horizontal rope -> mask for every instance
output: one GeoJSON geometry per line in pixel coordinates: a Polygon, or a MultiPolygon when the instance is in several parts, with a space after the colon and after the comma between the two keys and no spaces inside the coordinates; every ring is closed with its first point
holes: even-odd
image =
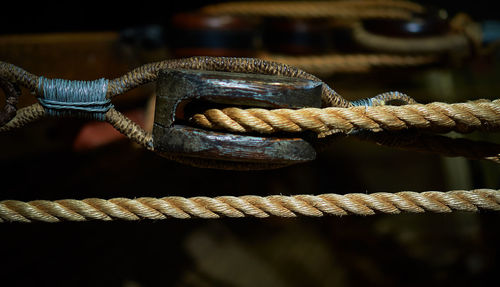
{"type": "Polygon", "coordinates": [[[158,220],[170,218],[186,219],[191,218],[204,218],[211,219],[225,217],[239,218],[244,217],[266,218],[271,216],[282,217],[291,217],[304,216],[319,217],[327,215],[345,216],[352,215],[399,214],[403,212],[418,213],[428,212],[445,213],[456,211],[476,212],[480,210],[500,210],[500,191],[489,189],[477,189],[469,191],[461,190],[445,192],[430,191],[421,193],[409,192],[388,193],[384,192],[369,194],[356,193],[341,195],[335,194],[282,196],[284,195],[258,196],[251,195],[243,196],[196,197],[187,198],[174,196],[159,198],[144,197],[134,199],[122,198],[106,199],[91,198],[80,200],[69,199],[52,201],[38,200],[27,202],[12,200],[0,201],[0,222],[30,222],[37,221],[50,222],[100,220],[102,221],[151,219],[158,220]]]}
{"type": "Polygon", "coordinates": [[[201,12],[209,14],[224,15],[266,16],[269,17],[300,17],[315,18],[326,17],[346,19],[389,18],[406,19],[411,18],[412,13],[420,13],[424,11],[424,8],[418,4],[407,1],[271,1],[267,2],[259,1],[237,2],[221,3],[207,6],[202,8],[201,12]]]}
{"type": "Polygon", "coordinates": [[[426,65],[438,62],[440,58],[433,55],[404,55],[376,54],[331,54],[308,56],[291,56],[267,54],[263,54],[258,57],[267,60],[279,62],[300,68],[310,73],[320,76],[330,76],[336,73],[353,73],[368,72],[375,68],[394,67],[414,67],[426,65]]]}
{"type": "Polygon", "coordinates": [[[214,109],[208,110],[202,114],[196,114],[191,117],[191,122],[208,129],[221,129],[233,132],[243,133],[252,132],[267,134],[279,132],[297,132],[312,131],[318,133],[320,137],[340,132],[347,133],[357,130],[364,130],[376,132],[381,131],[397,131],[412,128],[420,130],[427,130],[439,132],[455,131],[464,133],[479,130],[495,131],[500,130],[500,99],[492,101],[480,100],[472,102],[450,104],[437,102],[424,105],[418,104],[399,106],[356,107],[344,108],[307,108],[295,110],[289,109],[277,109],[273,110],[259,109],[242,109],[238,108],[214,109]]]}

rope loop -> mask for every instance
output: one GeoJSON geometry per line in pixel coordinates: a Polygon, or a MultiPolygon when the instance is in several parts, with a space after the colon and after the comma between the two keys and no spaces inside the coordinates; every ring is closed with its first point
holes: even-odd
{"type": "Polygon", "coordinates": [[[108,86],[108,80],[103,78],[95,81],[73,81],[61,79],[48,79],[40,76],[38,83],[38,93],[43,96],[39,98],[40,104],[45,108],[47,115],[61,117],[70,116],[103,121],[106,119],[105,115],[108,110],[113,107],[111,101],[106,97],[108,86]]]}
{"type": "Polygon", "coordinates": [[[0,89],[4,90],[5,98],[5,104],[3,110],[0,111],[0,126],[2,126],[13,118],[15,117],[17,109],[17,105],[19,98],[21,94],[21,91],[18,85],[11,82],[1,77],[0,78],[0,89]]]}

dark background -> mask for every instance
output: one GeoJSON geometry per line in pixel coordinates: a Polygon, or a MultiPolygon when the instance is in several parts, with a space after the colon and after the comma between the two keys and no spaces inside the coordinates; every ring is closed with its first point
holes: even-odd
{"type": "MultiPolygon", "coordinates": [[[[496,280],[500,264],[497,246],[500,238],[498,213],[484,211],[479,213],[381,215],[366,217],[358,216],[286,219],[274,218],[266,219],[176,220],[128,222],[115,222],[4,224],[0,226],[0,273],[2,286],[326,286],[454,286],[485,285],[496,280]]],[[[83,123],[77,120],[58,122],[48,119],[11,133],[0,135],[1,198],[22,200],[100,197],[192,196],[344,193],[411,190],[416,191],[485,188],[500,188],[499,168],[494,163],[392,149],[350,139],[341,141],[319,155],[317,161],[278,170],[246,172],[197,169],[172,162],[137,147],[124,140],[94,150],[79,152],[72,151],[71,141],[83,123]]],[[[14,1],[1,4],[0,34],[17,34],[119,30],[144,25],[166,23],[173,13],[202,7],[207,1],[158,2],[154,1],[126,2],[85,1],[29,3],[14,1]]],[[[485,60],[469,62],[457,67],[436,67],[420,70],[388,71],[375,75],[339,75],[329,80],[341,93],[353,98],[368,96],[380,91],[400,89],[423,101],[463,101],[470,98],[498,98],[498,55],[485,60]]],[[[498,19],[498,14],[488,1],[426,1],[434,6],[446,8],[452,14],[463,10],[477,20],[498,19]]],[[[493,135],[473,134],[473,138],[499,141],[493,135]]]]}
{"type": "MultiPolygon", "coordinates": [[[[194,10],[210,3],[219,3],[225,1],[177,1],[173,2],[167,1],[162,2],[154,1],[127,2],[119,1],[95,1],[74,1],[62,4],[58,1],[39,1],[35,2],[13,1],[3,1],[2,6],[2,16],[0,20],[0,33],[62,32],[114,30],[149,24],[165,24],[170,17],[177,12],[194,10]]],[[[438,0],[434,1],[417,1],[418,3],[437,8],[445,8],[451,15],[465,11],[476,20],[493,19],[499,19],[498,13],[492,6],[490,1],[483,0],[475,1],[453,1],[438,0]]]]}

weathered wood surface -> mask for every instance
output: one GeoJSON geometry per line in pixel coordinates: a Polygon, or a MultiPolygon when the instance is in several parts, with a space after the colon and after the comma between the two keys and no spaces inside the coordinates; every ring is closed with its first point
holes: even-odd
{"type": "Polygon", "coordinates": [[[176,156],[232,162],[263,163],[271,165],[285,165],[312,160],[317,156],[314,148],[307,142],[300,138],[284,138],[241,135],[208,131],[201,129],[177,124],[176,119],[184,117],[184,109],[189,101],[202,101],[206,104],[226,104],[238,106],[280,108],[320,107],[321,103],[321,82],[275,76],[218,72],[179,70],[165,70],[160,73],[160,77],[157,83],[157,98],[153,136],[155,151],[169,158],[176,156]]]}
{"type": "Polygon", "coordinates": [[[170,128],[159,128],[155,129],[156,134],[155,143],[162,143],[154,147],[156,151],[168,153],[174,153],[178,155],[184,156],[206,158],[214,158],[224,160],[257,162],[287,163],[308,161],[315,158],[316,153],[309,143],[300,138],[269,138],[208,131],[192,127],[181,125],[175,125],[170,128]]]}
{"type": "Polygon", "coordinates": [[[203,100],[214,103],[253,107],[286,108],[321,107],[321,82],[286,77],[251,74],[219,72],[186,70],[176,70],[166,69],[160,73],[157,83],[157,92],[155,122],[165,127],[169,127],[173,124],[178,105],[183,101],[203,100]]]}

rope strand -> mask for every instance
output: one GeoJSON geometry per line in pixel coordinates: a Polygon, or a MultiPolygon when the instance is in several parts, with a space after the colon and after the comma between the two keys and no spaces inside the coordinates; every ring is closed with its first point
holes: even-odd
{"type": "Polygon", "coordinates": [[[117,198],[107,200],[95,198],[80,200],[69,199],[52,201],[38,200],[27,202],[12,200],[0,201],[0,222],[33,222],[37,221],[50,222],[99,220],[101,221],[124,220],[134,221],[144,219],[161,220],[171,218],[183,219],[194,218],[204,218],[211,219],[225,217],[239,218],[244,217],[266,218],[271,216],[282,217],[292,217],[303,216],[320,217],[328,215],[342,216],[349,215],[399,214],[403,212],[414,213],[432,212],[437,213],[448,213],[454,211],[478,212],[480,210],[500,211],[500,190],[484,189],[476,189],[471,191],[459,190],[445,192],[431,191],[419,193],[407,191],[395,193],[382,192],[370,194],[353,193],[344,195],[334,194],[284,196],[284,195],[259,196],[251,195],[243,196],[195,197],[187,198],[175,196],[159,198],[144,197],[135,199],[117,198]]]}

